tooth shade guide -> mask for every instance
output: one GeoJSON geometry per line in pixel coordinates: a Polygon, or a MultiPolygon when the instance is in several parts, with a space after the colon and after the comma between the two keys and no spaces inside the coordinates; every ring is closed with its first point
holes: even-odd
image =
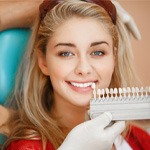
{"type": "Polygon", "coordinates": [[[139,87],[126,87],[128,88],[122,87],[124,88],[117,88],[107,89],[109,88],[103,89],[98,89],[97,92],[97,96],[96,100],[95,98],[90,101],[90,113],[91,119],[94,118],[104,112],[110,111],[113,115],[113,120],[135,120],[146,119],[150,119],[150,87],[143,88],[143,87],[137,88],[139,87]]]}

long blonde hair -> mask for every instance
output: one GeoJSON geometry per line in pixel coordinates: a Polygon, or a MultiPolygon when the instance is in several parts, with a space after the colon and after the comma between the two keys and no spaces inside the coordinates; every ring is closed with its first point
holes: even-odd
{"type": "Polygon", "coordinates": [[[28,49],[26,52],[16,79],[16,84],[12,99],[16,102],[17,106],[18,113],[10,120],[12,121],[11,126],[13,126],[10,136],[5,146],[7,146],[11,142],[18,139],[40,139],[43,143],[43,147],[45,147],[47,141],[50,141],[55,149],[59,147],[63,141],[65,137],[61,129],[62,127],[59,122],[59,119],[50,111],[53,106],[53,89],[49,77],[45,76],[41,71],[38,65],[38,60],[36,54],[37,49],[40,50],[44,55],[46,52],[46,48],[48,41],[53,35],[58,26],[60,25],[68,19],[72,17],[93,18],[97,20],[103,24],[108,31],[112,37],[114,44],[114,49],[118,49],[114,53],[116,61],[115,69],[110,86],[113,87],[123,87],[130,86],[136,83],[131,82],[135,80],[135,75],[132,63],[132,52],[129,39],[123,23],[117,17],[117,23],[118,24],[114,25],[110,17],[104,9],[95,4],[83,2],[78,0],[67,1],[61,2],[48,12],[47,13],[43,21],[41,22],[37,19],[31,39],[29,45],[28,49]]]}

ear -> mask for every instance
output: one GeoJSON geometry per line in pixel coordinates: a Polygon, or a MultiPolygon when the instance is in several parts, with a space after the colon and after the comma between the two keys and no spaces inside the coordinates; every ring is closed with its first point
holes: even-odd
{"type": "Polygon", "coordinates": [[[49,76],[49,74],[47,66],[46,59],[45,55],[40,51],[42,50],[37,50],[36,53],[38,61],[38,64],[40,69],[44,75],[49,76]]]}

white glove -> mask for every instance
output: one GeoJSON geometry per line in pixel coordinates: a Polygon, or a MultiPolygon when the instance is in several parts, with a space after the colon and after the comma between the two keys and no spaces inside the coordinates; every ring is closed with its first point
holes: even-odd
{"type": "Polygon", "coordinates": [[[109,113],[105,113],[92,120],[87,121],[75,127],[68,135],[62,144],[58,149],[59,150],[110,150],[117,136],[124,130],[125,126],[125,122],[123,121],[117,122],[112,125],[108,127],[107,127],[110,123],[112,119],[112,115],[109,113]]]}
{"type": "Polygon", "coordinates": [[[131,32],[134,37],[138,40],[142,39],[141,38],[141,35],[137,26],[134,20],[130,14],[116,1],[114,0],[112,0],[113,4],[116,6],[117,12],[119,16],[123,22],[126,26],[129,32],[131,32]]]}

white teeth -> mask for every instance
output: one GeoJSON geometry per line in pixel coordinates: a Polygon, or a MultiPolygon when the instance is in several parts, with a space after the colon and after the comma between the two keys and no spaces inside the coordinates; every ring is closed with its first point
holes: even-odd
{"type": "Polygon", "coordinates": [[[83,83],[79,83],[71,82],[72,85],[77,87],[84,88],[92,85],[93,83],[94,82],[83,83]]]}

